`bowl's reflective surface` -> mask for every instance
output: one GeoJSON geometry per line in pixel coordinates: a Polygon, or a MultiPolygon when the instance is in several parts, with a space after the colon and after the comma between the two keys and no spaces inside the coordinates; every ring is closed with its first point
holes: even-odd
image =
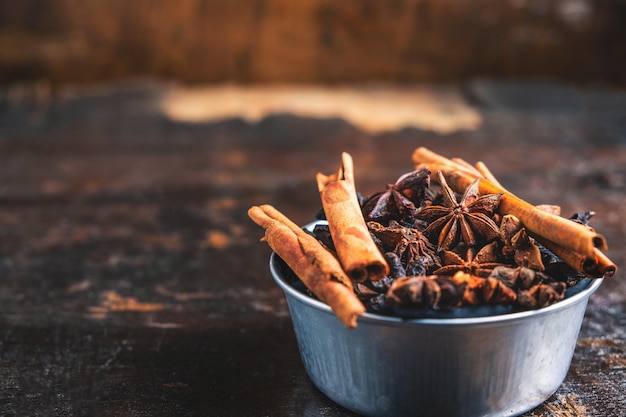
{"type": "Polygon", "coordinates": [[[293,288],[285,279],[285,270],[280,259],[272,253],[269,266],[273,277],[285,293],[304,367],[315,385],[331,399],[350,410],[368,416],[514,416],[531,409],[545,401],[562,383],[570,365],[589,296],[601,285],[601,280],[587,281],[586,288],[551,306],[538,310],[483,317],[461,318],[426,318],[409,320],[366,314],[360,318],[356,329],[349,330],[336,318],[328,306],[293,288]]]}

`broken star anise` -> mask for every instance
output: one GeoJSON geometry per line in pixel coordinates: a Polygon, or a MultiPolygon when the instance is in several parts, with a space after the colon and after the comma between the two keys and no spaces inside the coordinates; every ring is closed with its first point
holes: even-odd
{"type": "Polygon", "coordinates": [[[432,237],[437,236],[438,251],[453,249],[461,240],[471,247],[476,247],[479,238],[489,241],[499,236],[499,228],[491,218],[500,201],[502,194],[487,194],[479,197],[478,180],[467,187],[459,202],[454,191],[449,187],[442,173],[438,172],[439,181],[443,194],[443,206],[426,206],[417,213],[417,217],[431,222],[423,232],[427,235],[432,237]]]}
{"type": "Polygon", "coordinates": [[[367,223],[370,232],[382,247],[382,252],[391,252],[395,254],[404,266],[406,275],[425,275],[428,271],[441,266],[440,260],[435,252],[435,248],[423,234],[416,228],[403,226],[394,220],[391,220],[388,226],[384,226],[380,223],[371,221],[367,223]]]}
{"type": "Polygon", "coordinates": [[[450,277],[428,276],[410,276],[396,279],[391,285],[386,294],[386,298],[391,305],[404,306],[409,306],[419,308],[431,308],[437,310],[447,310],[452,308],[461,306],[463,301],[466,287],[464,283],[458,284],[451,281],[450,277]]]}
{"type": "Polygon", "coordinates": [[[519,290],[517,296],[519,305],[526,308],[533,309],[541,308],[553,304],[558,301],[562,300],[565,296],[566,283],[557,281],[557,282],[542,283],[532,286],[526,290],[519,290]]]}
{"type": "Polygon", "coordinates": [[[430,171],[427,169],[422,169],[407,173],[399,177],[394,184],[389,184],[386,190],[372,195],[363,204],[362,211],[366,221],[370,220],[385,223],[391,219],[402,220],[411,220],[415,213],[416,208],[423,204],[426,191],[429,187],[430,181],[430,171]]]}
{"type": "Polygon", "coordinates": [[[565,291],[567,284],[562,281],[555,281],[549,276],[540,271],[522,266],[515,268],[501,266],[494,268],[489,278],[498,280],[508,287],[513,289],[517,294],[517,303],[520,307],[531,309],[544,307],[561,300],[565,297],[565,291]]]}
{"type": "Polygon", "coordinates": [[[466,258],[464,259],[456,253],[451,251],[442,251],[441,258],[445,266],[441,267],[432,273],[436,275],[452,275],[459,271],[485,278],[489,276],[494,268],[505,265],[497,261],[498,243],[494,241],[482,248],[476,253],[473,247],[467,247],[466,258]]]}
{"type": "Polygon", "coordinates": [[[500,238],[503,244],[502,253],[505,257],[513,259],[516,265],[530,268],[541,271],[545,269],[542,259],[542,254],[534,239],[528,235],[526,230],[517,217],[507,214],[502,217],[500,225],[500,238]]]}
{"type": "Polygon", "coordinates": [[[451,281],[459,285],[466,284],[463,300],[463,305],[484,305],[507,304],[513,304],[517,299],[517,295],[514,290],[510,288],[500,281],[494,278],[490,277],[483,278],[472,275],[465,272],[459,271],[452,276],[451,281]]]}
{"type": "Polygon", "coordinates": [[[482,278],[460,271],[452,276],[440,276],[436,275],[398,278],[389,287],[386,296],[389,303],[400,306],[411,306],[419,308],[448,309],[455,307],[466,306],[509,304],[515,303],[517,296],[515,292],[500,281],[492,277],[482,278]]]}

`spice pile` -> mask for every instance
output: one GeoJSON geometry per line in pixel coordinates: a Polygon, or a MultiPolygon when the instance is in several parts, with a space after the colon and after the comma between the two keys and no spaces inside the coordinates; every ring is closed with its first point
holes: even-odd
{"type": "Polygon", "coordinates": [[[352,158],[346,153],[342,154],[342,164],[337,173],[327,176],[319,173],[317,178],[326,224],[319,224],[308,234],[271,206],[254,206],[249,211],[249,216],[266,230],[265,239],[314,295],[331,306],[347,327],[355,327],[358,316],[366,311],[382,314],[402,315],[403,311],[430,310],[440,311],[470,306],[505,305],[517,310],[541,308],[563,299],[567,289],[586,277],[595,278],[614,275],[617,267],[600,251],[607,248],[604,238],[587,225],[593,212],[578,213],[569,219],[562,218],[557,206],[532,206],[505,190],[482,163],[472,166],[462,160],[445,158],[419,147],[412,155],[416,170],[403,175],[380,192],[363,199],[356,191],[352,158]]]}

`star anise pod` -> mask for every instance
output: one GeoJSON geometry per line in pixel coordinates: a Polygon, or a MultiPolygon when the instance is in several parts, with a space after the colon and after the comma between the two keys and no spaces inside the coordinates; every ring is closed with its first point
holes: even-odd
{"type": "Polygon", "coordinates": [[[563,299],[565,295],[565,290],[567,287],[567,282],[556,281],[551,277],[540,271],[520,266],[516,268],[502,267],[498,267],[493,270],[490,277],[499,281],[516,291],[517,295],[517,304],[522,307],[529,308],[540,308],[554,303],[563,299]]]}
{"type": "Polygon", "coordinates": [[[561,300],[565,297],[565,291],[567,284],[563,282],[556,281],[547,283],[537,284],[526,290],[522,290],[518,291],[518,304],[523,307],[528,308],[541,308],[555,303],[561,300]]]}
{"type": "Polygon", "coordinates": [[[502,194],[487,194],[479,197],[478,180],[468,186],[459,201],[454,192],[448,185],[442,173],[438,171],[438,176],[443,194],[443,206],[426,206],[418,212],[416,216],[430,222],[429,226],[424,230],[425,235],[437,236],[438,251],[451,249],[461,241],[472,247],[476,246],[479,238],[489,241],[499,236],[499,228],[490,217],[498,205],[502,194]]]}
{"type": "Polygon", "coordinates": [[[509,287],[516,289],[528,289],[534,285],[541,283],[549,278],[544,273],[522,266],[517,267],[503,266],[498,266],[493,269],[490,275],[491,278],[494,278],[499,280],[509,287]]]}
{"type": "Polygon", "coordinates": [[[467,248],[466,259],[464,259],[456,253],[451,251],[442,251],[441,258],[444,266],[433,272],[433,274],[440,275],[452,275],[459,271],[481,277],[488,277],[494,268],[505,265],[497,261],[498,243],[496,241],[484,246],[481,250],[476,253],[472,247],[467,248]]]}
{"type": "Polygon", "coordinates": [[[416,228],[402,226],[396,220],[391,220],[388,227],[376,222],[368,222],[368,226],[370,233],[374,235],[375,239],[382,247],[381,249],[383,253],[390,252],[394,253],[400,260],[405,270],[406,275],[424,275],[430,270],[441,266],[440,260],[435,251],[434,247],[422,232],[416,228]]]}
{"type": "Polygon", "coordinates": [[[386,295],[388,302],[403,306],[407,305],[417,307],[439,309],[445,309],[462,306],[492,305],[501,304],[513,304],[517,298],[516,292],[496,279],[479,277],[460,271],[453,276],[436,276],[438,275],[399,278],[392,283],[386,295]]]}
{"type": "Polygon", "coordinates": [[[489,277],[478,277],[460,270],[452,276],[451,281],[459,285],[466,284],[463,300],[463,305],[484,305],[511,304],[515,303],[518,297],[515,291],[497,279],[489,277]]]}
{"type": "Polygon", "coordinates": [[[500,238],[503,243],[502,253],[506,257],[514,260],[516,265],[525,267],[541,271],[545,270],[540,250],[535,241],[527,232],[525,228],[517,217],[509,214],[502,217],[500,225],[500,238]]]}
{"type": "Polygon", "coordinates": [[[502,243],[502,253],[505,257],[509,258],[513,258],[515,253],[515,249],[514,249],[511,241],[513,236],[517,234],[523,226],[520,220],[516,216],[509,214],[502,216],[499,228],[500,239],[502,243]]]}
{"type": "Polygon", "coordinates": [[[413,217],[417,208],[423,204],[426,191],[429,187],[430,181],[430,171],[426,168],[407,173],[399,177],[394,184],[388,184],[386,190],[375,194],[368,198],[363,204],[362,211],[366,221],[370,220],[385,223],[392,219],[410,221],[413,217]]]}
{"type": "Polygon", "coordinates": [[[359,283],[353,283],[355,292],[359,298],[363,301],[373,297],[385,293],[393,281],[394,278],[390,277],[385,277],[379,280],[369,280],[369,279],[359,283]]]}
{"type": "Polygon", "coordinates": [[[394,281],[387,292],[386,297],[387,301],[396,305],[418,307],[418,308],[447,309],[460,306],[463,300],[466,284],[462,283],[454,283],[448,277],[428,276],[412,276],[400,278],[394,281]]]}
{"type": "Polygon", "coordinates": [[[534,239],[528,235],[525,228],[521,228],[519,232],[514,235],[511,240],[512,247],[514,248],[514,260],[517,265],[522,266],[541,271],[545,270],[540,250],[535,243],[534,239]]]}

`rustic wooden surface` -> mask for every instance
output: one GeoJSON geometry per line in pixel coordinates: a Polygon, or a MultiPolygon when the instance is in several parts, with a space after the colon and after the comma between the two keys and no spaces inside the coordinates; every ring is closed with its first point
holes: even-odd
{"type": "Polygon", "coordinates": [[[485,161],[507,187],[531,202],[561,204],[564,214],[588,209],[598,212],[592,223],[609,240],[609,256],[623,268],[592,296],[573,360],[564,384],[547,402],[524,416],[626,416],[626,282],[624,278],[626,250],[626,94],[605,90],[579,90],[552,83],[503,83],[484,81],[463,84],[458,91],[482,117],[478,128],[442,134],[411,128],[384,133],[367,133],[337,118],[320,120],[282,114],[251,123],[235,118],[213,123],[181,123],[167,118],[156,104],[170,87],[151,83],[119,84],[54,96],[36,89],[4,90],[0,96],[0,414],[7,416],[42,415],[97,416],[352,416],[313,388],[301,365],[285,301],[268,272],[269,249],[258,241],[262,231],[245,216],[249,205],[272,203],[300,224],[311,220],[319,207],[314,174],[335,171],[342,149],[354,155],[358,186],[363,193],[374,192],[411,168],[409,154],[417,146],[426,146],[446,155],[485,161]]]}

